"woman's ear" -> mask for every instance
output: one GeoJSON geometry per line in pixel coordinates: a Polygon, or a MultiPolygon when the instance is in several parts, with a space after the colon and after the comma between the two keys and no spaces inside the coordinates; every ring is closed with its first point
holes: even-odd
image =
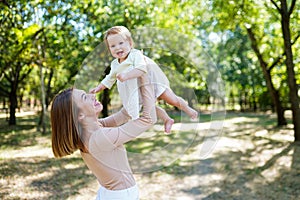
{"type": "Polygon", "coordinates": [[[78,118],[80,120],[84,119],[85,117],[86,116],[82,113],[79,113],[78,118]]]}

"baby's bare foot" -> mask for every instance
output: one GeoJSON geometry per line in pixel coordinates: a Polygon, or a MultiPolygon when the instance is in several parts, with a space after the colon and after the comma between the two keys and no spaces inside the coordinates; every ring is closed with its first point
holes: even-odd
{"type": "Polygon", "coordinates": [[[198,112],[197,111],[192,109],[193,111],[189,114],[192,114],[190,116],[192,120],[196,120],[198,117],[198,112]]]}
{"type": "Polygon", "coordinates": [[[196,120],[198,117],[198,112],[192,108],[190,107],[188,107],[186,111],[186,113],[192,120],[196,120]]]}
{"type": "Polygon", "coordinates": [[[165,133],[169,134],[171,131],[172,125],[174,124],[174,120],[170,118],[171,119],[166,120],[164,124],[165,132],[165,133]]]}

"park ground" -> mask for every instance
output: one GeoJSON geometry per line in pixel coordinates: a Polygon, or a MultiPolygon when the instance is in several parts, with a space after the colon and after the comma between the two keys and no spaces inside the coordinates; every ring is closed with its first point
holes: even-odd
{"type": "MultiPolygon", "coordinates": [[[[155,170],[151,170],[134,174],[140,189],[140,196],[142,200],[177,200],[192,200],[196,199],[211,200],[255,200],[293,200],[300,199],[300,145],[293,142],[293,135],[292,124],[280,128],[276,127],[276,117],[269,113],[227,113],[226,117],[222,124],[222,131],[214,135],[209,133],[212,128],[210,120],[203,120],[200,116],[200,122],[176,122],[171,135],[166,135],[160,131],[162,127],[156,126],[149,135],[156,131],[156,136],[146,142],[141,138],[127,146],[130,151],[151,152],[158,146],[162,147],[172,140],[179,146],[183,144],[182,152],[174,160],[163,165],[155,170]],[[214,141],[213,149],[205,155],[201,153],[206,141],[214,141]],[[195,126],[197,131],[193,130],[195,126]]],[[[36,129],[37,117],[33,112],[18,113],[18,126],[6,126],[5,116],[0,117],[0,199],[85,199],[94,199],[97,191],[98,185],[94,177],[85,166],[78,152],[73,155],[60,159],[55,159],[52,155],[50,133],[43,135],[36,129]]],[[[289,112],[286,117],[290,117],[289,112]]]]}

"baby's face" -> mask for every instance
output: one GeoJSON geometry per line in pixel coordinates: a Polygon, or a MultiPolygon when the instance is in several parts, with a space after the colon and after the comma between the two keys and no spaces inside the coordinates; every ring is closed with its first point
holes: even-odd
{"type": "Polygon", "coordinates": [[[124,61],[127,57],[132,47],[131,43],[122,36],[123,35],[117,34],[113,34],[115,35],[110,35],[107,37],[107,41],[109,48],[110,51],[113,57],[119,59],[119,63],[120,62],[124,61]]]}

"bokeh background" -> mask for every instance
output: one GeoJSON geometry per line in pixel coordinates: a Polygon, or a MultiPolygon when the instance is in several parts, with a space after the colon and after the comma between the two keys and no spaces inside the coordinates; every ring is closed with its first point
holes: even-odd
{"type": "MultiPolygon", "coordinates": [[[[93,176],[85,166],[78,153],[62,159],[55,159],[51,151],[49,110],[53,96],[65,88],[75,86],[87,89],[98,83],[108,72],[111,58],[102,43],[104,31],[115,25],[123,25],[129,28],[137,38],[136,48],[140,48],[160,65],[170,79],[171,87],[177,94],[184,97],[190,105],[199,111],[200,115],[196,122],[192,122],[181,112],[163,102],[159,102],[175,120],[172,135],[164,135],[161,121],[149,131],[150,138],[140,138],[126,146],[128,151],[144,154],[155,152],[173,142],[177,145],[173,152],[179,152],[171,162],[162,162],[154,171],[134,174],[141,189],[141,199],[299,199],[300,169],[299,162],[300,120],[299,96],[300,74],[300,26],[300,3],[296,0],[250,0],[162,1],[142,0],[138,1],[70,0],[0,0],[0,190],[0,199],[93,199],[99,186],[93,176]],[[80,76],[90,64],[98,73],[92,73],[88,70],[89,81],[78,81],[80,76]],[[203,150],[206,143],[214,149],[204,156],[203,150]]],[[[119,108],[120,104],[115,88],[103,92],[96,97],[105,105],[101,117],[107,116],[119,108]]]]}

